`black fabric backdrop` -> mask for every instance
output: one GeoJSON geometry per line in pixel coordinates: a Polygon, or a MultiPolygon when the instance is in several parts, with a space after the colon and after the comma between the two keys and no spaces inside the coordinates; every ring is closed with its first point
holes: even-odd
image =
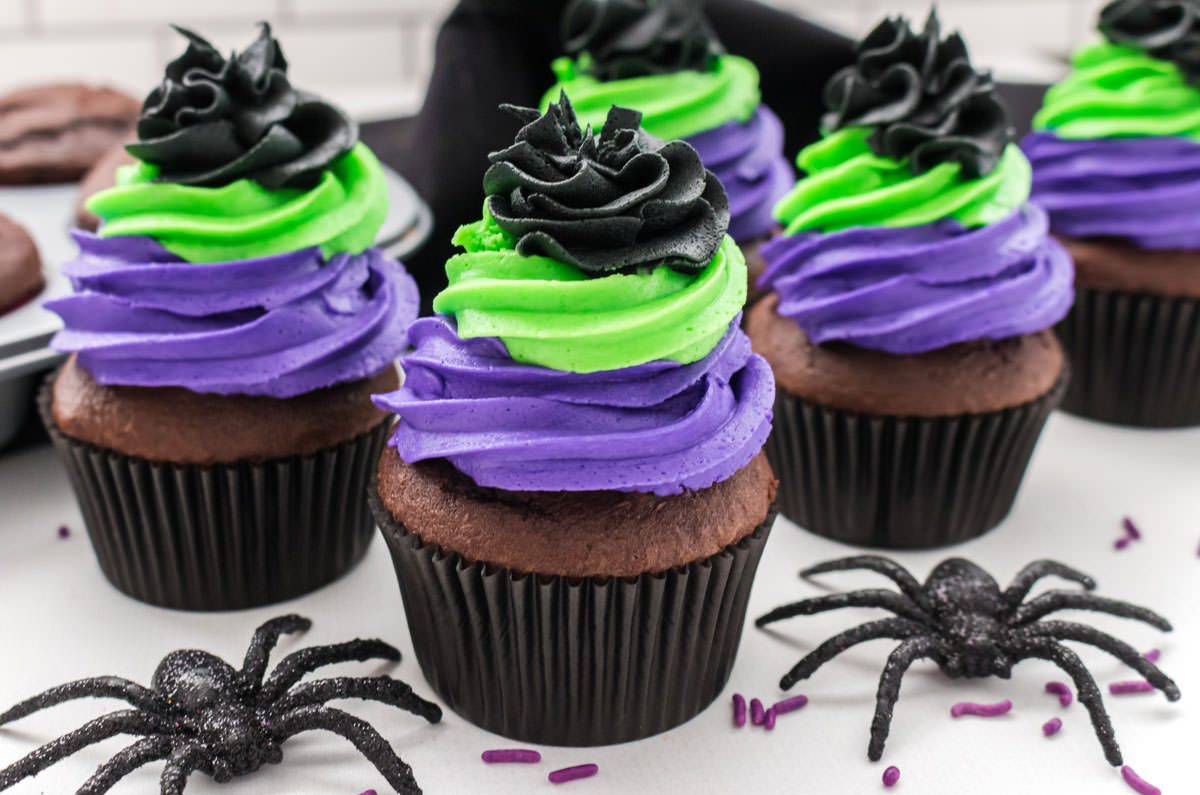
{"type": "MultiPolygon", "coordinates": [[[[509,144],[517,128],[516,120],[496,109],[502,102],[535,106],[554,80],[548,64],[562,53],[557,21],[566,0],[461,0],[445,21],[437,37],[434,68],[423,107],[415,117],[364,125],[361,138],[387,163],[404,175],[433,209],[434,225],[429,241],[405,263],[421,287],[422,313],[429,313],[432,297],[445,286],[444,263],[453,251],[449,241],[456,226],[479,218],[483,199],[481,184],[487,153],[509,144]]],[[[799,17],[749,0],[707,0],[707,14],[726,49],[755,61],[760,71],[763,100],[783,119],[786,132],[785,152],[790,157],[815,138],[822,109],[821,90],[830,75],[853,60],[853,41],[799,17]]],[[[1042,85],[1002,85],[1020,133],[1024,133],[1045,89],[1042,85]]]]}

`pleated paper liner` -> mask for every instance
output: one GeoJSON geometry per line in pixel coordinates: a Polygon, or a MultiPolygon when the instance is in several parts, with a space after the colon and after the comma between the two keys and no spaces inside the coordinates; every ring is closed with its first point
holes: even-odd
{"type": "Polygon", "coordinates": [[[38,392],[38,407],[79,502],[100,568],[113,585],[132,597],[159,606],[192,610],[229,610],[266,605],[303,595],[343,575],[364,556],[374,529],[364,495],[391,426],[386,419],[372,429],[342,443],[306,456],[202,466],[151,461],[114,452],[67,436],[56,426],[51,409],[53,374],[38,392]]]}
{"type": "Polygon", "coordinates": [[[1009,512],[1038,438],[1049,413],[1061,402],[1069,376],[1066,369],[1048,393],[1034,400],[1002,411],[937,418],[879,416],[845,411],[801,399],[778,389],[774,410],[774,427],[764,449],[780,483],[777,497],[782,514],[807,530],[853,545],[884,548],[928,548],[957,543],[982,534],[1000,522],[1009,512]]]}
{"type": "Polygon", "coordinates": [[[777,509],[772,504],[767,517],[750,535],[709,558],[659,574],[606,579],[516,574],[513,570],[472,563],[424,542],[393,518],[372,484],[369,502],[392,555],[417,659],[430,686],[448,706],[475,725],[514,740],[555,746],[598,746],[635,740],[666,731],[694,717],[717,698],[727,682],[741,637],[750,590],[777,509]]]}
{"type": "Polygon", "coordinates": [[[1072,364],[1073,378],[1062,407],[1072,413],[1110,423],[1148,427],[1178,427],[1200,424],[1200,299],[1175,297],[1077,287],[1075,307],[1056,329],[1072,364]]]}

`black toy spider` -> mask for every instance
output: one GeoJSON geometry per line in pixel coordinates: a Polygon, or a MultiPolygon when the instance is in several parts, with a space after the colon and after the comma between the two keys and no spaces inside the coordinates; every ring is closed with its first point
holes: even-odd
{"type": "Polygon", "coordinates": [[[1133,668],[1172,702],[1181,697],[1177,685],[1130,645],[1091,627],[1073,622],[1039,620],[1051,612],[1066,609],[1092,610],[1142,621],[1168,632],[1171,624],[1151,611],[1134,605],[1078,591],[1052,590],[1024,602],[1036,580],[1052,575],[1073,581],[1092,591],[1096,585],[1090,577],[1063,564],[1043,559],[1027,565],[1003,592],[992,576],[970,561],[955,557],[938,563],[923,586],[902,566],[881,556],[863,555],[822,563],[800,572],[802,577],[833,571],[867,569],[887,576],[899,586],[900,592],[872,589],[815,597],[779,607],[757,619],[757,627],[797,615],[808,615],[845,607],[880,607],[898,614],[894,618],[872,621],[836,635],[813,650],[782,678],[779,686],[785,691],[849,647],[872,639],[887,638],[903,641],[890,655],[880,679],[868,753],[873,762],[881,757],[904,673],[915,660],[930,658],[951,678],[996,676],[1010,679],[1012,666],[1024,659],[1039,658],[1053,662],[1071,676],[1109,762],[1116,767],[1123,761],[1096,682],[1077,655],[1059,641],[1076,641],[1096,646],[1133,668]]]}
{"type": "Polygon", "coordinates": [[[89,745],[122,733],[144,736],[115,755],[78,790],[76,795],[100,795],[133,770],[156,760],[167,760],[160,781],[162,795],[179,795],[192,771],[202,771],[222,783],[282,760],[282,742],[301,731],[323,729],[349,739],[401,795],[420,795],[411,769],[371,725],[343,711],[325,706],[326,700],[351,698],[378,701],[410,711],[435,724],[442,718],[440,707],[415,695],[409,685],[385,676],[365,678],[336,677],[297,684],[306,673],[333,663],[374,659],[399,660],[399,651],[380,640],[361,640],[303,649],[286,656],[265,680],[268,656],[281,634],[307,630],[312,621],[294,614],[271,619],[256,630],[240,671],[207,651],[179,650],[166,655],[155,671],[150,689],[120,677],[100,677],[80,680],[51,689],[0,714],[1,725],[53,705],[83,697],[122,698],[135,708],[102,716],[36,750],[0,772],[1,791],[89,745]]]}

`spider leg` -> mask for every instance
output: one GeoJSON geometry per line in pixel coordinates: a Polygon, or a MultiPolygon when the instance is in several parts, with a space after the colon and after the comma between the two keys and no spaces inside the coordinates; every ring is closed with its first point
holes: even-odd
{"type": "Polygon", "coordinates": [[[1177,701],[1180,697],[1179,687],[1155,665],[1129,644],[1092,627],[1072,622],[1056,621],[1044,621],[1028,627],[1029,632],[1033,635],[1058,641],[1065,640],[1085,643],[1101,649],[1136,671],[1152,685],[1163,692],[1169,701],[1177,701]]]}
{"type": "Polygon", "coordinates": [[[363,661],[371,659],[381,659],[395,661],[400,659],[400,651],[378,639],[365,640],[357,639],[348,642],[302,649],[284,657],[263,686],[260,697],[264,703],[273,702],[294,685],[306,674],[322,666],[349,661],[363,661]]]}
{"type": "Polygon", "coordinates": [[[859,555],[821,563],[800,571],[800,576],[806,578],[819,574],[828,572],[852,570],[870,570],[888,577],[911,599],[919,604],[924,605],[924,595],[920,584],[912,574],[894,561],[878,555],[859,555]]]}
{"type": "Polygon", "coordinates": [[[1005,602],[1012,607],[1019,605],[1024,599],[1037,581],[1048,576],[1055,576],[1081,584],[1086,590],[1092,590],[1097,586],[1093,578],[1073,568],[1052,560],[1037,560],[1024,567],[1015,577],[1003,595],[1005,602]]]}
{"type": "Polygon", "coordinates": [[[302,684],[286,694],[270,708],[273,714],[280,714],[304,706],[319,706],[330,700],[355,698],[359,699],[377,701],[406,710],[422,717],[430,723],[437,723],[442,718],[442,710],[435,704],[416,695],[408,684],[385,676],[366,678],[338,677],[318,680],[302,684]]]}
{"type": "Polygon", "coordinates": [[[106,763],[97,769],[96,773],[77,791],[75,795],[101,795],[107,792],[121,779],[144,765],[157,760],[165,759],[171,753],[172,743],[168,737],[155,736],[144,738],[121,750],[106,763]]]}
{"type": "Polygon", "coordinates": [[[0,790],[10,787],[27,777],[35,775],[59,761],[89,745],[97,743],[119,734],[147,735],[165,732],[167,727],[159,719],[134,710],[126,710],[108,714],[90,721],[82,727],[42,746],[6,768],[0,771],[0,790]]]}
{"type": "Polygon", "coordinates": [[[1104,707],[1100,691],[1094,679],[1081,660],[1074,652],[1050,638],[1034,638],[1023,644],[1018,644],[1016,648],[1023,658],[1038,658],[1051,661],[1071,676],[1075,685],[1078,699],[1087,709],[1097,737],[1104,751],[1107,761],[1114,766],[1122,765],[1123,760],[1110,719],[1104,707]]]}
{"type": "Polygon", "coordinates": [[[255,631],[246,653],[242,669],[242,677],[249,683],[258,685],[262,680],[270,653],[277,643],[280,635],[306,631],[311,627],[311,620],[295,614],[289,614],[272,619],[263,624],[255,631]]]}
{"type": "Polygon", "coordinates": [[[891,653],[881,675],[877,695],[876,711],[872,722],[868,756],[871,761],[878,761],[881,757],[890,728],[894,707],[899,695],[902,677],[913,662],[919,659],[930,657],[941,644],[938,639],[926,636],[909,639],[905,641],[891,653]]]}
{"type": "Polygon", "coordinates": [[[758,627],[799,615],[811,615],[832,610],[850,607],[873,607],[885,609],[904,617],[919,622],[927,622],[931,619],[923,610],[904,595],[891,591],[880,589],[870,589],[843,593],[824,595],[803,600],[778,607],[758,618],[755,623],[758,627]]]}
{"type": "Polygon", "coordinates": [[[372,763],[399,795],[421,795],[421,790],[416,782],[411,769],[395,752],[389,743],[368,723],[343,711],[332,708],[312,705],[299,708],[283,715],[272,725],[274,735],[279,743],[303,731],[322,730],[333,732],[348,740],[372,763]]]}
{"type": "Polygon", "coordinates": [[[1146,608],[1093,594],[1073,591],[1053,590],[1045,593],[1017,607],[1013,615],[1013,622],[1019,625],[1028,624],[1058,610],[1073,609],[1100,612],[1144,622],[1163,631],[1171,631],[1171,624],[1164,618],[1146,608]]]}
{"type": "Polygon", "coordinates": [[[821,666],[842,652],[857,644],[876,639],[888,638],[902,640],[925,634],[929,631],[917,623],[901,618],[891,618],[868,622],[834,636],[821,644],[797,663],[780,681],[780,689],[789,690],[796,682],[808,678],[821,666]]]}
{"type": "Polygon", "coordinates": [[[15,705],[0,715],[0,724],[8,723],[33,713],[71,700],[90,697],[122,699],[138,709],[156,713],[167,707],[162,698],[152,691],[132,681],[116,677],[96,677],[76,681],[52,688],[15,705]]]}
{"type": "Polygon", "coordinates": [[[160,795],[181,795],[191,774],[197,770],[202,768],[209,752],[203,746],[193,746],[182,747],[170,755],[160,778],[160,795]]]}

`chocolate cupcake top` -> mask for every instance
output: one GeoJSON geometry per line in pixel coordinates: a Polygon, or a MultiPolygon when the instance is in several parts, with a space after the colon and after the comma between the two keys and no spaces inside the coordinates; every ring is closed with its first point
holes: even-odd
{"type": "Polygon", "coordinates": [[[1008,115],[989,75],[975,70],[959,35],[944,36],[933,11],[919,33],[904,18],[884,19],[859,45],[857,63],[835,75],[827,84],[823,139],[801,151],[797,161],[805,175],[774,209],[786,233],[761,247],[768,266],[758,284],[780,293],[778,312],[795,320],[814,342],[838,340],[897,354],[917,353],[976,339],[995,339],[1047,329],[1065,314],[1073,298],[1071,260],[1047,234],[1046,214],[1027,204],[1031,180],[1030,165],[1013,141],[1008,115]]]}
{"type": "Polygon", "coordinates": [[[139,162],[117,170],[116,186],[93,195],[86,206],[102,220],[98,233],[75,232],[81,254],[62,267],[76,287],[75,294],[47,304],[66,324],[53,343],[57,349],[77,353],[79,361],[100,385],[178,386],[201,392],[286,397],[374,375],[392,363],[406,344],[405,330],[417,312],[416,285],[401,266],[371,247],[388,209],[381,164],[357,138],[357,126],[339,109],[290,85],[283,53],[265,23],[246,51],[225,58],[200,36],[178,28],[188,43],[185,53],[167,66],[164,82],[147,97],[138,126],[139,141],[127,149],[139,162]]]}
{"type": "Polygon", "coordinates": [[[544,95],[540,108],[545,111],[564,93],[570,97],[581,123],[600,130],[614,105],[640,110],[643,130],[663,140],[685,138],[698,152],[704,165],[715,173],[728,193],[731,211],[730,234],[737,242],[764,235],[774,226],[769,210],[795,178],[782,152],[784,129],[773,113],[760,103],[758,71],[749,60],[726,53],[709,25],[700,0],[570,0],[561,19],[565,56],[554,61],[552,68],[558,80],[544,95]]]}
{"type": "Polygon", "coordinates": [[[1200,198],[1200,8],[1193,3],[1162,0],[1119,0],[1103,7],[1096,24],[1104,40],[1080,48],[1072,57],[1072,73],[1048,90],[1043,107],[1034,118],[1035,132],[1022,143],[1034,167],[1033,198],[1049,211],[1054,232],[1072,238],[1103,237],[1123,239],[1143,249],[1200,249],[1200,219],[1191,209],[1200,198]]]}
{"type": "Polygon", "coordinates": [[[581,128],[565,97],[544,114],[520,111],[528,121],[513,146],[490,156],[483,220],[460,229],[454,240],[466,250],[446,263],[450,286],[433,300],[440,317],[417,320],[410,332],[416,349],[403,359],[407,380],[399,391],[376,397],[377,404],[400,417],[391,443],[407,463],[443,457],[481,485],[511,490],[550,491],[630,490],[669,494],[706,487],[731,476],[757,455],[769,430],[774,386],[768,365],[753,352],[737,321],[745,297],[746,263],[725,232],[724,193],[685,142],[663,143],[637,128],[638,113],[617,107],[599,136],[581,128]]]}

